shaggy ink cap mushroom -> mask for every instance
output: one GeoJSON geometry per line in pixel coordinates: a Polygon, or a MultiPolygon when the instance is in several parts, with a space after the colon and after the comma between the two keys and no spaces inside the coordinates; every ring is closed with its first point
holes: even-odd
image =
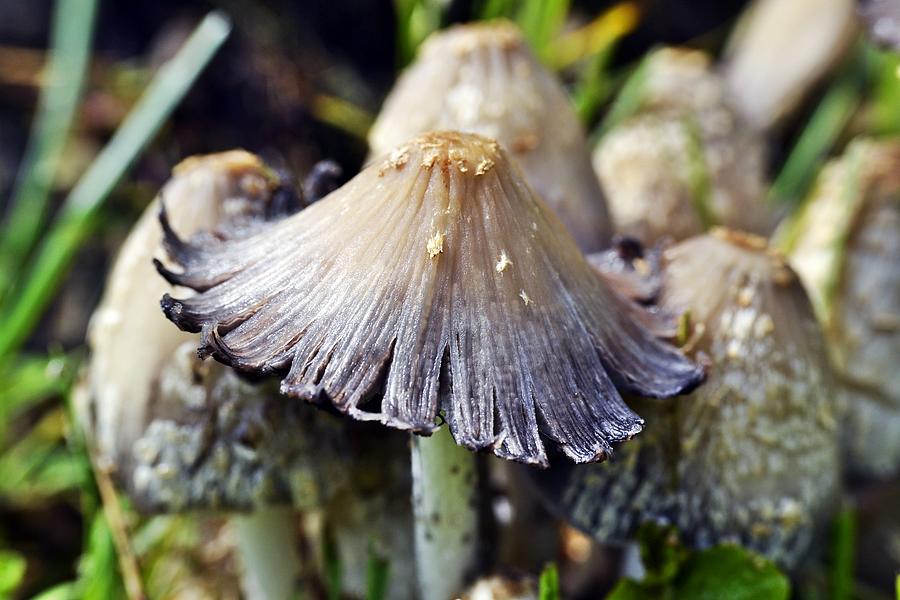
{"type": "MultiPolygon", "coordinates": [[[[146,514],[223,511],[230,516],[238,546],[255,535],[271,553],[284,555],[274,562],[265,551],[258,560],[272,562],[272,569],[282,569],[294,545],[290,508],[317,511],[328,525],[341,563],[343,590],[363,596],[372,543],[399,559],[391,568],[397,577],[390,587],[391,598],[409,598],[407,581],[413,576],[410,542],[411,511],[395,509],[408,500],[411,485],[406,436],[390,435],[374,426],[338,418],[298,403],[285,402],[272,382],[251,383],[223,365],[198,360],[195,336],[177,331],[159,311],[159,296],[173,288],[155,272],[151,259],[162,254],[163,233],[157,220],[164,200],[170,226],[181,235],[234,239],[315,200],[340,175],[334,163],[319,162],[305,179],[302,194],[296,194],[257,157],[242,150],[188,158],[175,167],[174,174],[129,233],[111,269],[101,303],[92,318],[89,333],[91,354],[86,376],[76,389],[75,405],[99,466],[111,474],[138,510],[146,514]],[[275,527],[285,525],[275,537],[264,526],[254,533],[245,523],[274,516],[275,527]]],[[[279,572],[278,577],[293,586],[293,572],[279,572]]],[[[242,560],[251,555],[241,547],[242,560]]]]}
{"type": "Polygon", "coordinates": [[[685,542],[701,548],[727,542],[737,542],[789,568],[798,564],[827,520],[839,490],[840,455],[837,426],[839,418],[830,382],[823,340],[805,292],[783,258],[767,248],[765,239],[716,228],[713,233],[689,239],[666,251],[667,264],[660,303],[668,310],[685,315],[685,351],[709,364],[707,381],[694,392],[664,404],[651,400],[633,399],[649,424],[638,438],[624,445],[606,464],[578,466],[556,465],[548,471],[534,473],[549,504],[571,523],[603,542],[626,542],[644,522],[667,523],[678,527],[685,542]]]}
{"type": "Polygon", "coordinates": [[[900,472],[900,347],[900,206],[900,139],[877,140],[861,139],[852,142],[843,156],[825,166],[810,197],[795,221],[784,229],[791,262],[806,285],[825,333],[832,361],[846,404],[848,425],[844,437],[848,466],[857,475],[885,478],[900,472]]]}
{"type": "Polygon", "coordinates": [[[299,208],[299,202],[275,174],[255,156],[243,151],[232,151],[212,155],[191,157],[175,167],[173,176],[128,235],[110,271],[101,302],[92,316],[88,333],[91,356],[83,402],[79,407],[79,413],[101,457],[113,464],[126,464],[133,444],[147,423],[161,371],[177,347],[192,338],[165,326],[165,320],[159,318],[155,298],[171,288],[154,273],[151,259],[159,253],[164,236],[157,221],[162,197],[166,197],[171,218],[181,235],[191,235],[201,230],[229,231],[231,235],[255,222],[270,219],[299,208]]]}
{"type": "Polygon", "coordinates": [[[539,63],[516,26],[509,22],[499,21],[455,26],[431,36],[422,46],[417,59],[402,75],[388,97],[368,137],[373,155],[381,155],[419,134],[437,130],[454,130],[477,133],[498,141],[520,165],[526,180],[557,215],[586,253],[608,247],[612,234],[612,224],[602,193],[591,168],[590,154],[582,126],[563,88],[553,75],[539,63]]]}
{"type": "Polygon", "coordinates": [[[395,428],[426,434],[434,432],[441,412],[458,444],[527,463],[546,465],[544,437],[577,462],[600,461],[611,453],[611,444],[628,439],[641,429],[642,420],[625,405],[616,390],[663,398],[692,389],[702,380],[703,371],[637,323],[622,300],[596,276],[563,226],[525,182],[498,143],[471,133],[428,133],[402,145],[317,204],[248,238],[225,242],[207,237],[193,244],[169,235],[166,247],[183,271],[160,270],[171,282],[201,291],[197,296],[180,299],[162,297],[164,314],[183,330],[202,333],[200,352],[247,373],[284,375],[281,390],[289,396],[326,404],[359,420],[375,420],[395,428]]]}
{"type": "Polygon", "coordinates": [[[766,149],[761,136],[742,121],[729,100],[724,82],[713,70],[710,57],[703,52],[676,48],[663,48],[650,54],[639,69],[640,101],[636,113],[612,128],[594,149],[593,164],[618,231],[636,237],[650,246],[667,238],[680,240],[702,233],[712,226],[719,225],[765,234],[774,222],[763,200],[765,196],[766,149]]]}

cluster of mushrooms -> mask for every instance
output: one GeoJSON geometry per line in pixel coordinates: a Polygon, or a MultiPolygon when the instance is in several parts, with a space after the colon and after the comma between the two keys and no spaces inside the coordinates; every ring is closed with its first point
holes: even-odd
{"type": "MultiPolygon", "coordinates": [[[[647,60],[647,97],[637,113],[606,136],[591,159],[584,133],[558,81],[537,62],[513,24],[498,22],[454,27],[429,39],[391,93],[370,135],[371,161],[337,190],[334,166],[320,165],[297,191],[253,155],[236,151],[185,160],[133,230],[119,255],[91,327],[92,362],[80,409],[99,464],[110,471],[137,507],[151,513],[210,511],[232,515],[248,598],[286,598],[299,589],[305,571],[293,540],[327,528],[341,560],[344,593],[363,595],[368,556],[374,551],[390,560],[390,598],[454,599],[482,573],[485,470],[476,451],[523,464],[538,493],[560,518],[604,543],[625,543],[646,522],[674,524],[696,548],[736,541],[791,569],[808,556],[840,493],[842,458],[866,475],[889,477],[900,471],[900,385],[895,367],[900,357],[900,274],[895,259],[900,252],[900,141],[860,141],[824,172],[814,196],[778,251],[767,239],[776,218],[764,203],[766,134],[776,109],[734,103],[728,81],[698,52],[664,48],[647,60]],[[697,192],[696,162],[704,164],[703,194],[697,192]],[[319,515],[300,522],[295,511],[319,515]]],[[[783,113],[785,98],[765,99],[783,113]]],[[[493,459],[488,469],[511,468],[493,459]]]]}

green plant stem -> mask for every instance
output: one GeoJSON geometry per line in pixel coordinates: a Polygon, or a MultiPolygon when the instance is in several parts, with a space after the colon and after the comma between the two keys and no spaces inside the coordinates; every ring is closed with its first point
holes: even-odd
{"type": "Polygon", "coordinates": [[[444,600],[458,597],[465,580],[476,564],[478,543],[478,522],[476,505],[477,481],[475,456],[453,440],[448,427],[444,426],[429,437],[413,436],[412,455],[414,534],[417,580],[420,600],[444,600]]]}
{"type": "Polygon", "coordinates": [[[97,211],[138,155],[149,143],[227,37],[231,28],[229,20],[222,13],[212,12],[203,20],[174,58],[162,66],[134,108],[66,199],[51,230],[39,249],[21,291],[4,309],[5,325],[0,332],[0,362],[25,341],[53,296],[74,255],[91,230],[97,211]]]}
{"type": "Polygon", "coordinates": [[[799,137],[772,186],[770,194],[773,203],[795,207],[802,201],[820,167],[861,102],[862,84],[853,63],[849,66],[827,92],[818,105],[799,137]]]}
{"type": "Polygon", "coordinates": [[[65,144],[70,132],[87,73],[96,12],[97,0],[58,0],[55,8],[51,34],[50,58],[43,77],[40,97],[34,122],[11,199],[9,214],[0,233],[0,299],[5,295],[15,278],[17,269],[35,244],[46,210],[52,186],[60,165],[65,144]]]}

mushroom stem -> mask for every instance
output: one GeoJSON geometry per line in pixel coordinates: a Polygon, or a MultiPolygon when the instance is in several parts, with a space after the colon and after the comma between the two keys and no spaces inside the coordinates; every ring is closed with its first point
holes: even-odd
{"type": "Polygon", "coordinates": [[[447,427],[442,427],[430,437],[413,436],[412,451],[413,501],[416,568],[420,600],[447,600],[460,592],[477,559],[478,525],[476,494],[477,481],[475,455],[455,443],[447,427]]]}
{"type": "Polygon", "coordinates": [[[293,510],[287,507],[259,508],[250,513],[234,517],[231,521],[236,538],[241,567],[241,581],[245,597],[249,600],[278,600],[295,597],[301,569],[299,555],[295,543],[295,532],[297,524],[293,510]]]}
{"type": "Polygon", "coordinates": [[[620,565],[620,577],[640,580],[644,578],[646,571],[641,557],[640,546],[637,542],[630,541],[626,543],[622,549],[622,553],[620,565]]]}

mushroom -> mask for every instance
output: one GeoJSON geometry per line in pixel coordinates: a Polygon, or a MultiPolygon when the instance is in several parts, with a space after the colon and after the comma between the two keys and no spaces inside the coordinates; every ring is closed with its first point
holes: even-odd
{"type": "Polygon", "coordinates": [[[900,138],[881,141],[859,139],[850,144],[844,156],[831,162],[822,172],[812,194],[795,221],[784,230],[791,261],[809,291],[828,342],[831,358],[848,405],[848,420],[844,442],[850,470],[860,475],[886,478],[900,471],[900,345],[900,238],[900,138]]]}
{"type": "Polygon", "coordinates": [[[756,0],[741,19],[731,39],[723,61],[723,74],[727,88],[737,110],[752,127],[761,130],[772,129],[795,109],[828,72],[840,62],[852,45],[858,29],[855,14],[856,0],[756,0]]]}
{"type": "Polygon", "coordinates": [[[769,231],[773,221],[765,204],[765,147],[762,137],[744,124],[729,102],[723,81],[712,70],[709,57],[700,51],[666,48],[650,54],[640,70],[640,104],[636,114],[611,130],[594,150],[593,163],[618,230],[651,245],[661,239],[670,237],[679,240],[701,233],[712,226],[722,225],[760,233],[769,231]]]}
{"type": "MultiPolygon", "coordinates": [[[[317,204],[252,236],[226,242],[209,237],[183,242],[167,227],[166,247],[180,271],[157,265],[170,282],[198,290],[198,295],[178,300],[166,294],[161,303],[166,316],[184,331],[201,332],[200,352],[248,374],[282,374],[281,391],[288,396],[328,406],[351,417],[434,437],[416,440],[413,462],[418,473],[466,474],[471,456],[451,443],[439,426],[443,418],[458,445],[529,464],[547,465],[545,440],[577,462],[602,461],[613,447],[641,430],[642,420],[623,403],[616,388],[653,397],[667,397],[696,387],[703,372],[636,322],[624,302],[596,276],[561,223],[526,184],[516,166],[496,142],[471,133],[427,133],[400,146],[317,204]]],[[[417,553],[443,553],[437,565],[418,560],[419,582],[426,597],[445,598],[458,590],[472,555],[437,536],[451,529],[426,523],[423,517],[444,514],[422,508],[469,502],[449,494],[473,494],[473,484],[461,485],[458,477],[413,478],[418,524],[429,529],[418,537],[417,553]]],[[[475,534],[457,528],[453,535],[475,534]]]]}
{"type": "MultiPolygon", "coordinates": [[[[170,514],[188,511],[225,511],[233,515],[231,522],[244,567],[244,590],[250,598],[284,598],[292,594],[300,568],[295,536],[299,524],[291,508],[322,513],[341,538],[338,549],[345,571],[344,590],[364,594],[367,553],[371,538],[401,556],[410,543],[399,533],[407,530],[411,511],[394,510],[381,519],[354,523],[356,539],[350,540],[333,513],[370,512],[380,506],[408,498],[410,484],[407,470],[397,471],[394,457],[406,454],[403,436],[371,435],[371,427],[353,425],[297,404],[285,404],[272,386],[250,384],[222,365],[199,362],[191,336],[173,329],[159,312],[158,297],[171,289],[154,271],[152,258],[159,253],[162,235],[157,219],[162,200],[154,201],[130,233],[110,273],[104,297],[92,319],[90,335],[92,354],[86,384],[76,403],[94,449],[95,462],[118,481],[141,512],[170,514]],[[370,483],[373,474],[379,478],[377,486],[370,483]]],[[[182,235],[213,229],[219,237],[238,237],[300,208],[300,202],[258,158],[241,150],[184,160],[162,192],[170,221],[182,235]]],[[[321,162],[304,185],[304,190],[321,191],[333,186],[334,166],[321,162]]],[[[392,589],[392,597],[404,597],[403,563],[393,568],[398,580],[392,589]]]]}
{"type": "Polygon", "coordinates": [[[431,36],[422,47],[417,60],[401,77],[388,97],[368,137],[373,155],[381,155],[419,134],[435,130],[455,130],[477,133],[497,140],[518,162],[527,181],[563,222],[585,252],[596,251],[608,246],[612,233],[610,218],[600,189],[591,168],[589,152],[582,127],[561,84],[536,59],[519,31],[511,22],[501,21],[455,26],[431,36]]]}
{"type": "Polygon", "coordinates": [[[647,419],[647,429],[604,464],[570,468],[559,466],[535,475],[551,506],[577,527],[603,542],[626,542],[643,522],[662,522],[678,526],[686,543],[701,548],[724,542],[737,542],[791,568],[799,563],[839,492],[839,458],[836,403],[831,391],[822,337],[803,289],[780,255],[769,249],[762,238],[717,228],[712,233],[686,240],[668,250],[661,305],[682,315],[684,350],[708,364],[708,381],[696,391],[664,405],[648,399],[633,399],[647,419]]]}

